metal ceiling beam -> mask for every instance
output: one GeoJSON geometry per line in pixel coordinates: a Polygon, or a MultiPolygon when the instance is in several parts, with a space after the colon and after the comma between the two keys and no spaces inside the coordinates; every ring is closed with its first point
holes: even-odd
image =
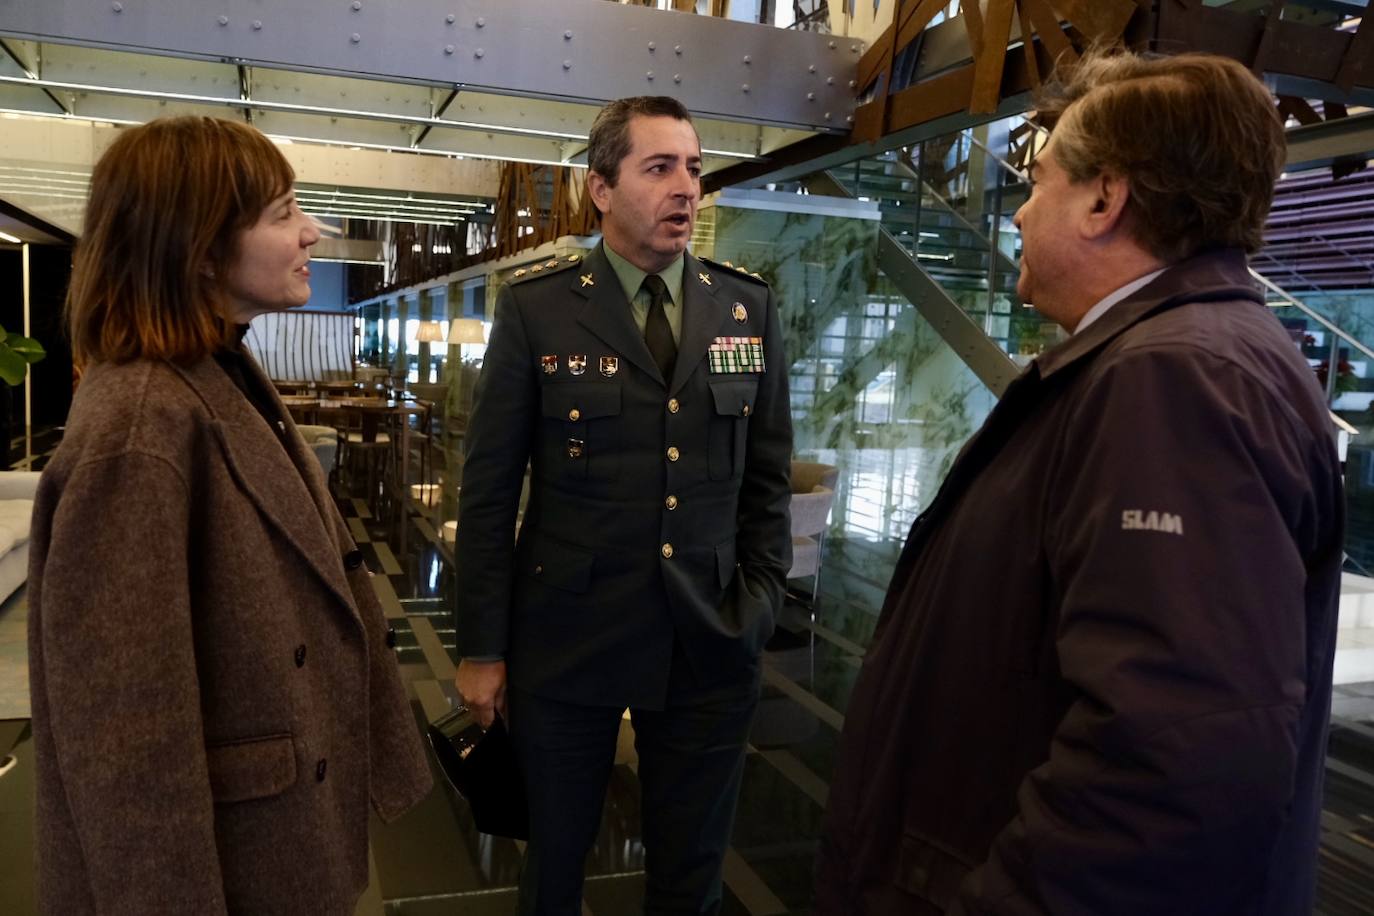
{"type": "Polygon", "coordinates": [[[862,47],[859,42],[823,35],[593,0],[445,0],[407,0],[403,16],[382,0],[299,0],[269,8],[227,0],[189,4],[181,0],[0,0],[0,34],[42,41],[459,88],[594,104],[629,94],[669,94],[706,117],[827,130],[840,128],[855,104],[849,87],[862,47]]]}
{"type": "Polygon", "coordinates": [[[1374,111],[1288,129],[1287,168],[1294,170],[1327,167],[1337,160],[1352,157],[1374,158],[1374,111]]]}
{"type": "MultiPolygon", "coordinates": [[[[491,160],[459,160],[448,157],[401,154],[294,143],[280,146],[302,184],[374,190],[450,196],[461,199],[495,198],[499,189],[500,164],[491,160]]],[[[0,132],[0,164],[32,164],[60,170],[69,168],[84,178],[118,133],[117,129],[79,121],[56,119],[6,120],[0,132]]]]}

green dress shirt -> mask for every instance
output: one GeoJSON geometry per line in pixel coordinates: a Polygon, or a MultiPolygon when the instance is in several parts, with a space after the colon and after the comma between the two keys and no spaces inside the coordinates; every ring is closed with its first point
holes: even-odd
{"type": "MultiPolygon", "coordinates": [[[[632,316],[642,337],[646,327],[650,298],[649,293],[641,288],[647,274],[616,253],[607,245],[603,245],[607,259],[621,284],[627,299],[631,304],[632,316]]],[[[682,322],[682,298],[685,257],[681,255],[668,266],[657,273],[665,283],[669,299],[664,304],[664,310],[675,343],[680,343],[680,334],[682,322]]]]}

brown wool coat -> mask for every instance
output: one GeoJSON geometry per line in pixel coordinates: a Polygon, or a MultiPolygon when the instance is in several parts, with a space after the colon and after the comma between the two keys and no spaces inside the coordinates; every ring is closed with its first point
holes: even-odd
{"type": "Polygon", "coordinates": [[[29,588],[30,663],[37,776],[35,877],[44,914],[349,914],[366,885],[368,801],[385,820],[398,816],[430,791],[431,778],[367,571],[328,493],[320,465],[289,421],[275,432],[212,358],[185,369],[152,362],[96,366],[86,375],[75,399],[63,443],[42,477],[35,505],[29,588]]]}

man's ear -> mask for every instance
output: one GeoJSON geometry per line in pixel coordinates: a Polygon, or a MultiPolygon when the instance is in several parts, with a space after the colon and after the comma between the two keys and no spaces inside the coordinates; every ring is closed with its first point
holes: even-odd
{"type": "Polygon", "coordinates": [[[1104,172],[1088,183],[1093,196],[1089,212],[1084,215],[1082,221],[1083,233],[1086,238],[1095,240],[1100,239],[1123,227],[1126,209],[1130,196],[1129,181],[1123,177],[1104,172]]]}
{"type": "Polygon", "coordinates": [[[602,175],[594,171],[589,171],[586,180],[586,186],[593,202],[597,208],[603,215],[609,211],[611,186],[602,175]]]}

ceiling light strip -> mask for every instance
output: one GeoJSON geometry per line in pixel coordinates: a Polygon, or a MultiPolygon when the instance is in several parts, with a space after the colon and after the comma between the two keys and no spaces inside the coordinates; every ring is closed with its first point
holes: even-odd
{"type": "Polygon", "coordinates": [[[0,76],[1,84],[74,92],[80,92],[154,100],[163,100],[274,112],[363,119],[432,127],[444,127],[555,140],[586,140],[585,135],[565,132],[470,122],[393,113],[241,98],[237,96],[217,96],[109,86],[20,77],[0,76]]]}
{"type": "MultiPolygon", "coordinates": [[[[167,100],[273,112],[362,119],[421,126],[466,130],[561,141],[587,142],[586,134],[474,122],[355,109],[338,108],[226,96],[215,96],[107,86],[22,77],[0,76],[0,84],[156,100],[167,100]]],[[[742,160],[753,160],[759,158],[753,154],[726,150],[702,149],[702,154],[742,160]]]]}
{"type": "Polygon", "coordinates": [[[397,217],[413,216],[417,218],[440,219],[455,221],[462,220],[474,215],[472,212],[456,213],[430,212],[406,212],[382,208],[359,206],[351,207],[326,203],[312,203],[301,203],[302,210],[308,212],[319,210],[337,210],[358,213],[387,213],[397,217]]]}
{"type": "Polygon", "coordinates": [[[481,201],[455,200],[440,198],[430,198],[410,196],[378,195],[330,189],[321,189],[303,188],[297,187],[297,194],[324,195],[333,195],[344,197],[410,203],[430,203],[446,206],[483,207],[487,204],[481,201]]]}
{"type": "Polygon", "coordinates": [[[352,213],[343,213],[316,211],[311,215],[351,219],[364,219],[383,222],[398,222],[442,226],[452,226],[454,221],[443,221],[410,217],[392,217],[380,215],[372,215],[352,213]]]}
{"type": "Polygon", "coordinates": [[[386,209],[398,211],[411,211],[439,216],[454,215],[465,215],[475,213],[478,208],[466,207],[451,208],[428,206],[413,206],[398,204],[389,204],[381,205],[360,201],[313,197],[296,192],[296,200],[303,205],[309,203],[316,205],[331,205],[361,207],[369,207],[377,209],[386,209]]]}

